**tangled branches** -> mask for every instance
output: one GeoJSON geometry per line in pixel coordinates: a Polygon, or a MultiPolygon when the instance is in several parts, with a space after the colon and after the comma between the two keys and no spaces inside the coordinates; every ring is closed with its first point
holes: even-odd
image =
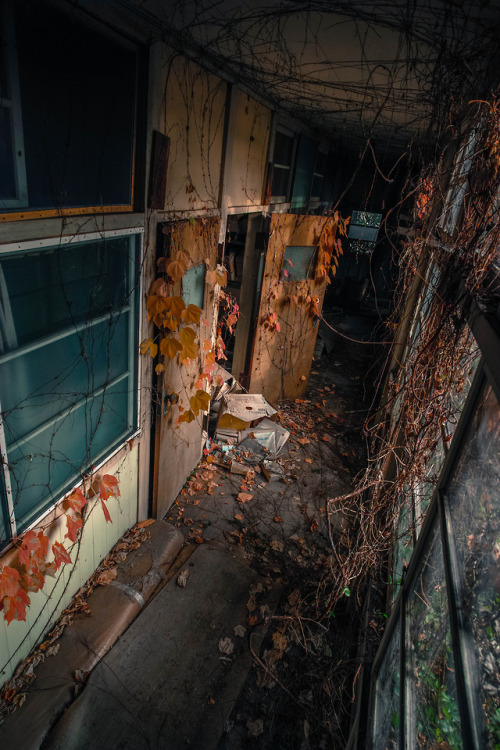
{"type": "Polygon", "coordinates": [[[483,308],[498,304],[498,287],[500,132],[500,99],[497,95],[489,102],[472,102],[476,110],[469,128],[468,149],[459,149],[443,204],[439,188],[443,181],[443,162],[423,177],[414,210],[414,236],[406,242],[399,259],[400,271],[399,292],[406,294],[397,311],[398,317],[411,316],[406,337],[390,373],[380,409],[367,420],[365,430],[371,441],[371,461],[355,491],[329,501],[330,531],[336,512],[352,519],[352,529],[343,541],[330,536],[337,562],[332,571],[332,603],[338,600],[346,586],[361,582],[381,567],[394,542],[395,524],[404,502],[412,509],[413,538],[417,537],[436,479],[435,468],[440,466],[452,436],[479,357],[477,346],[468,323],[471,306],[476,303],[483,308]],[[408,293],[415,285],[417,279],[421,289],[410,304],[408,293]],[[452,227],[446,217],[452,210],[456,219],[452,227]]]}

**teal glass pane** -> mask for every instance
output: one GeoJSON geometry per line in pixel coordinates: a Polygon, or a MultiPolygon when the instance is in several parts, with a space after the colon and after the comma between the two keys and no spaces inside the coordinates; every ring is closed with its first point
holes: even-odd
{"type": "Polygon", "coordinates": [[[375,706],[372,733],[374,750],[381,748],[385,750],[397,750],[400,746],[399,740],[400,722],[400,653],[401,645],[399,619],[395,625],[384,655],[375,683],[375,706]]]}
{"type": "Polygon", "coordinates": [[[204,305],[204,293],[205,271],[205,264],[201,264],[189,269],[184,275],[182,279],[182,293],[183,299],[186,305],[193,304],[203,309],[204,305]]]}
{"type": "Polygon", "coordinates": [[[19,532],[31,523],[85,472],[127,437],[136,428],[137,396],[137,262],[139,245],[137,235],[83,242],[3,256],[0,260],[0,281],[4,294],[4,322],[0,331],[0,398],[13,502],[19,532]]]}
{"type": "Polygon", "coordinates": [[[285,250],[281,281],[298,281],[314,278],[314,271],[316,252],[315,246],[287,246],[285,250]]]}
{"type": "Polygon", "coordinates": [[[500,541],[500,406],[492,390],[489,386],[484,392],[478,409],[468,429],[465,445],[449,488],[448,495],[451,528],[460,576],[458,587],[458,606],[463,615],[464,637],[462,644],[471,711],[476,717],[476,728],[480,737],[478,745],[489,750],[497,750],[500,746],[500,579],[499,575],[500,541]]]}
{"type": "Polygon", "coordinates": [[[451,638],[443,556],[437,524],[430,533],[430,540],[423,558],[422,565],[410,592],[406,604],[406,685],[405,706],[407,747],[418,748],[447,747],[451,750],[462,748],[461,730],[451,638]]]}

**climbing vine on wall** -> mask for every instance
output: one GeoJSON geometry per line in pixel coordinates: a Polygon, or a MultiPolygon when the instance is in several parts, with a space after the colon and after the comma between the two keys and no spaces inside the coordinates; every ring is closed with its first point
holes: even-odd
{"type": "MultiPolygon", "coordinates": [[[[26,609],[31,603],[29,594],[38,592],[44,587],[47,576],[54,577],[62,565],[73,563],[66,545],[59,541],[51,542],[46,529],[29,530],[20,537],[13,540],[15,552],[9,565],[3,565],[0,569],[0,608],[8,625],[14,620],[26,621],[26,609]]],[[[116,476],[106,474],[92,482],[86,496],[80,487],[76,488],[65,498],[62,505],[66,518],[67,531],[65,537],[72,543],[77,543],[79,532],[84,523],[83,513],[89,498],[98,495],[107,523],[112,521],[106,502],[112,497],[117,498],[121,495],[116,476]]]]}
{"type": "Polygon", "coordinates": [[[189,259],[183,250],[178,250],[173,259],[161,258],[158,264],[160,275],[152,284],[146,302],[148,317],[154,324],[157,330],[154,336],[143,341],[140,346],[141,354],[149,354],[153,359],[160,355],[161,360],[154,366],[157,373],[167,372],[168,361],[175,361],[182,366],[187,366],[199,360],[201,364],[195,383],[195,391],[188,396],[189,409],[178,402],[182,394],[172,391],[168,396],[171,403],[178,404],[179,414],[177,418],[177,425],[183,422],[190,423],[201,413],[208,410],[210,399],[208,389],[211,383],[216,360],[226,360],[224,340],[221,335],[224,327],[232,334],[238,319],[239,308],[235,300],[222,289],[227,284],[227,273],[223,266],[219,265],[214,269],[206,271],[206,283],[217,289],[217,296],[219,304],[219,318],[214,342],[207,338],[200,340],[200,323],[203,312],[201,308],[193,304],[186,304],[181,296],[172,294],[173,286],[181,281],[188,268],[189,259]]]}

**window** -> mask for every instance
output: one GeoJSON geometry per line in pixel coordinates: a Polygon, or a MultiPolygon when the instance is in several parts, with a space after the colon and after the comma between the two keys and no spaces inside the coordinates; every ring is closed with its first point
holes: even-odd
{"type": "Polygon", "coordinates": [[[314,272],[316,253],[316,246],[286,246],[281,277],[281,281],[293,282],[310,279],[314,278],[314,272]]]}
{"type": "Polygon", "coordinates": [[[1,509],[2,543],[28,527],[87,471],[122,443],[137,429],[137,368],[138,324],[137,285],[140,236],[125,231],[112,237],[93,237],[62,242],[58,245],[30,247],[0,253],[0,421],[0,446],[2,462],[1,509]]]}
{"type": "Polygon", "coordinates": [[[313,176],[312,180],[311,193],[310,199],[317,201],[321,199],[326,168],[327,160],[327,154],[318,150],[316,156],[313,176]]]}
{"type": "Polygon", "coordinates": [[[439,226],[447,234],[452,236],[468,189],[468,176],[472,162],[476,140],[478,136],[478,129],[474,129],[468,135],[460,147],[454,159],[453,170],[439,226]]]}
{"type": "Polygon", "coordinates": [[[473,748],[477,750],[496,750],[500,745],[500,680],[498,671],[500,634],[500,593],[498,570],[500,554],[500,404],[497,395],[500,391],[500,374],[497,358],[491,354],[491,342],[479,328],[478,339],[486,362],[479,364],[472,384],[466,384],[468,392],[465,405],[456,403],[461,416],[397,599],[373,667],[371,748],[422,747],[473,748]]]}
{"type": "Polygon", "coordinates": [[[187,270],[182,279],[182,297],[186,305],[194,304],[203,310],[204,304],[205,263],[202,263],[187,270]]]}
{"type": "Polygon", "coordinates": [[[23,211],[23,217],[63,209],[75,213],[85,207],[125,210],[131,208],[134,147],[137,55],[135,49],[123,45],[48,4],[30,0],[3,3],[0,17],[1,53],[0,68],[0,213],[23,211]]]}
{"type": "Polygon", "coordinates": [[[275,202],[284,202],[288,200],[290,191],[291,172],[294,148],[294,137],[277,130],[275,137],[271,193],[271,200],[275,202]]]}
{"type": "Polygon", "coordinates": [[[353,211],[348,233],[349,249],[355,252],[369,254],[373,251],[378,235],[379,228],[382,220],[382,214],[362,211],[353,211]]]}

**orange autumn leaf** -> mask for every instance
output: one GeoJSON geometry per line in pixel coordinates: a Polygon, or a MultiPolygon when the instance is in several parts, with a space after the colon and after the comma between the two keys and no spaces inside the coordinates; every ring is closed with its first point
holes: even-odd
{"type": "Polygon", "coordinates": [[[189,324],[199,324],[202,312],[202,310],[197,306],[193,304],[189,304],[186,309],[182,313],[182,317],[185,322],[189,324]]]}
{"type": "Polygon", "coordinates": [[[69,514],[66,516],[67,528],[67,532],[64,538],[69,538],[70,541],[75,542],[77,541],[77,535],[78,531],[83,525],[82,518],[78,515],[74,516],[69,514]]]}
{"type": "Polygon", "coordinates": [[[56,541],[52,546],[52,551],[54,555],[54,561],[57,569],[63,564],[71,564],[72,560],[69,554],[65,548],[60,542],[56,541]]]}
{"type": "Polygon", "coordinates": [[[226,323],[226,325],[230,328],[237,322],[238,318],[238,316],[234,313],[232,313],[227,316],[226,323]]]}
{"type": "Polygon", "coordinates": [[[0,573],[0,603],[4,596],[12,597],[15,596],[19,586],[19,579],[20,575],[17,570],[9,566],[4,566],[0,573]]]}
{"type": "Polygon", "coordinates": [[[216,356],[215,352],[211,351],[208,351],[205,358],[205,362],[207,366],[209,366],[215,364],[216,356]]]}
{"type": "Polygon", "coordinates": [[[45,578],[43,573],[39,569],[35,569],[34,571],[27,573],[22,576],[22,580],[21,589],[24,589],[26,591],[35,593],[42,589],[45,582],[45,578]]]}
{"type": "Polygon", "coordinates": [[[101,499],[101,504],[103,511],[104,516],[107,523],[109,522],[112,523],[111,514],[110,516],[109,510],[105,503],[103,499],[101,499]]]}
{"type": "Polygon", "coordinates": [[[305,437],[300,437],[302,438],[298,438],[297,442],[302,445],[305,445],[310,443],[311,442],[309,438],[305,437]]]}
{"type": "Polygon", "coordinates": [[[189,423],[195,420],[195,415],[191,410],[187,411],[186,411],[179,416],[177,421],[178,423],[179,424],[183,422],[189,423]]]}
{"type": "Polygon", "coordinates": [[[185,327],[180,331],[179,338],[180,342],[182,345],[182,349],[179,355],[180,360],[189,359],[195,359],[198,354],[198,349],[195,344],[196,336],[196,332],[191,327],[185,327]]]}
{"type": "Polygon", "coordinates": [[[66,503],[69,508],[75,512],[80,513],[82,509],[85,505],[87,501],[81,489],[77,487],[66,499],[66,503]]]}
{"type": "Polygon", "coordinates": [[[160,345],[160,353],[172,359],[175,357],[178,352],[182,350],[182,345],[179,340],[172,336],[166,336],[161,340],[160,345]]]}
{"type": "Polygon", "coordinates": [[[166,371],[166,366],[164,363],[160,363],[155,366],[155,373],[158,374],[166,371]]]}
{"type": "Polygon", "coordinates": [[[253,494],[244,492],[240,492],[237,496],[237,501],[244,503],[250,501],[254,496],[253,494]]]}
{"type": "Polygon", "coordinates": [[[117,478],[112,475],[106,474],[102,476],[100,484],[100,496],[101,500],[107,500],[111,496],[118,497],[120,496],[119,483],[117,478]]]}
{"type": "Polygon", "coordinates": [[[157,352],[158,348],[157,344],[150,338],[144,340],[140,345],[140,352],[143,356],[149,352],[149,353],[152,358],[156,357],[157,352]]]}
{"type": "Polygon", "coordinates": [[[33,559],[40,561],[46,557],[48,551],[49,541],[48,536],[42,531],[36,532],[32,530],[27,532],[23,537],[19,549],[19,559],[22,564],[29,567],[33,559]]]}
{"type": "Polygon", "coordinates": [[[151,518],[144,520],[135,524],[134,529],[140,529],[145,528],[153,524],[153,522],[154,524],[156,519],[152,518],[151,518]]]}
{"type": "Polygon", "coordinates": [[[207,392],[202,390],[198,390],[195,395],[191,396],[190,401],[191,408],[196,417],[200,411],[207,411],[209,406],[210,400],[210,396],[207,392]]]}
{"type": "Polygon", "coordinates": [[[26,606],[29,606],[30,602],[30,598],[24,589],[19,588],[12,597],[5,597],[0,603],[0,609],[4,609],[4,618],[9,625],[14,619],[20,621],[26,621],[26,606]]]}
{"type": "Polygon", "coordinates": [[[186,273],[187,269],[188,259],[186,255],[183,251],[178,251],[174,259],[169,262],[166,268],[166,272],[171,278],[174,283],[181,280],[183,275],[186,273]]]}
{"type": "Polygon", "coordinates": [[[202,347],[204,352],[209,352],[211,349],[211,342],[209,339],[205,339],[203,342],[203,347],[202,347]]]}

